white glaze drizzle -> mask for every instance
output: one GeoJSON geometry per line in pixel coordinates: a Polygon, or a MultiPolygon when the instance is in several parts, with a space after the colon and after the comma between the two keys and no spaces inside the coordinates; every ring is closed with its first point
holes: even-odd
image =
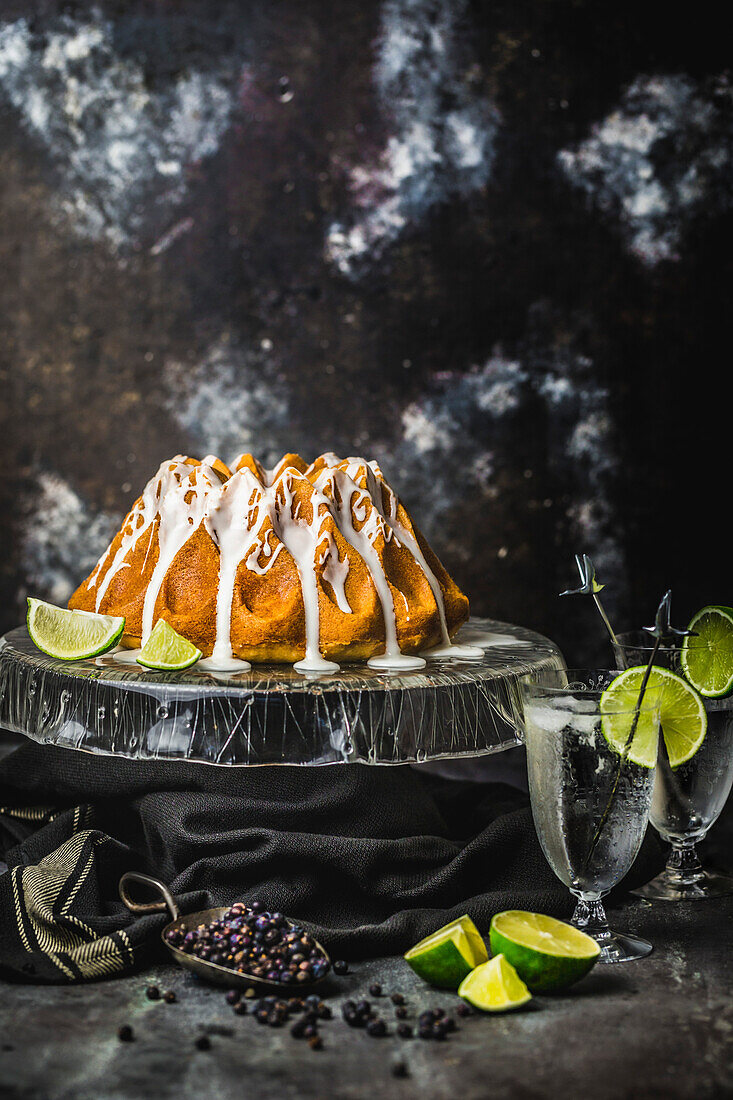
{"type": "Polygon", "coordinates": [[[324,566],[322,573],[322,579],[330,585],[339,608],[344,614],[352,614],[353,612],[346,597],[345,584],[349,571],[348,559],[339,559],[338,548],[330,532],[326,529],[327,547],[325,553],[319,560],[319,564],[324,566]]]}
{"type": "Polygon", "coordinates": [[[144,647],[153,629],[155,605],[165,577],[176,556],[198,528],[206,514],[209,494],[220,492],[222,484],[212,467],[204,464],[189,469],[187,478],[174,472],[172,483],[160,501],[158,536],[159,556],[144,597],[141,638],[144,647]]]}
{"type": "MultiPolygon", "coordinates": [[[[121,569],[130,567],[125,559],[146,531],[150,531],[148,553],[152,539],[152,527],[159,514],[161,500],[167,496],[169,490],[175,483],[175,478],[190,474],[192,467],[186,464],[185,456],[177,455],[173,459],[163,462],[154,476],[146,485],[141,496],[130,511],[123,525],[123,538],[96,591],[95,608],[99,612],[102,599],[112,579],[121,569]]],[[[101,570],[111,550],[111,546],[99,560],[89,579],[89,588],[93,588],[99,580],[101,570]]]]}
{"type": "MultiPolygon", "coordinates": [[[[430,568],[416,538],[402,523],[398,517],[399,502],[395,493],[384,480],[376,463],[367,463],[367,478],[370,494],[400,543],[408,549],[423,572],[433,593],[439,616],[442,641],[440,645],[424,651],[427,657],[449,657],[473,659],[483,658],[483,650],[477,647],[465,645],[456,645],[451,641],[447,626],[444,601],[439,581],[430,568]],[[389,512],[385,516],[381,485],[385,489],[389,503],[389,512]]],[[[349,462],[358,461],[350,458],[349,462]]]]}
{"type": "Polygon", "coordinates": [[[347,542],[354,548],[364,561],[374,584],[381,605],[385,630],[385,650],[383,654],[370,658],[367,663],[370,667],[387,670],[400,670],[424,668],[425,662],[422,658],[403,654],[398,643],[394,602],[392,592],[374,543],[380,534],[387,540],[389,533],[381,516],[370,500],[366,491],[358,486],[345,470],[325,467],[316,479],[315,484],[331,501],[339,530],[347,542]],[[360,525],[358,531],[354,521],[360,525]]]}
{"type": "Polygon", "coordinates": [[[254,548],[246,559],[247,569],[260,575],[265,575],[272,567],[281,551],[285,548],[283,543],[279,542],[274,551],[270,544],[269,539],[272,529],[268,529],[263,538],[256,541],[254,548]],[[259,562],[262,556],[265,560],[264,565],[259,562]]]}
{"type": "Polygon", "coordinates": [[[339,560],[337,548],[330,532],[324,526],[329,504],[296,469],[285,467],[273,485],[263,485],[247,466],[243,466],[225,483],[216,506],[207,517],[207,525],[220,551],[220,575],[217,599],[217,628],[213,656],[221,661],[231,658],[231,613],[233,589],[239,564],[244,560],[247,568],[261,576],[270,570],[283,548],[288,551],[297,569],[301,585],[305,617],[305,657],[294,666],[298,671],[335,672],[340,666],[324,659],[320,651],[320,620],[316,566],[325,566],[323,573],[330,583],[340,609],[350,613],[344,587],[349,563],[339,560]],[[307,524],[301,517],[301,502],[295,500],[293,485],[298,479],[306,483],[312,508],[311,520],[307,524]],[[273,550],[269,540],[272,532],[279,543],[273,550]]]}
{"type": "Polygon", "coordinates": [[[251,664],[247,661],[233,656],[229,657],[217,658],[213,654],[209,657],[200,659],[196,664],[196,668],[203,671],[222,672],[244,672],[251,669],[251,664]]]}
{"type": "Polygon", "coordinates": [[[114,576],[130,564],[124,560],[148,532],[147,562],[158,518],[159,556],[144,599],[142,637],[144,645],[154,625],[154,607],[169,567],[202,522],[219,550],[215,640],[212,655],[199,663],[200,668],[242,672],[251,666],[233,655],[231,644],[231,618],[236,575],[243,560],[247,569],[262,576],[270,570],[285,547],[299,572],[305,615],[305,657],[293,667],[304,673],[335,672],[339,666],[323,657],[320,648],[318,568],[342,613],[352,613],[345,587],[349,569],[347,557],[341,558],[326,519],[330,514],[343,537],[363,558],[380,599],[385,627],[385,651],[367,662],[374,668],[399,671],[424,667],[424,658],[401,653],[398,642],[393,594],[374,544],[378,535],[405,547],[423,572],[434,596],[440,623],[442,644],[426,655],[468,657],[483,655],[479,647],[453,645],[449,637],[441,588],[414,536],[398,519],[398,498],[384,480],[378,465],[358,458],[341,459],[327,452],[304,475],[283,460],[270,471],[257,464],[258,477],[246,464],[223,483],[215,468],[217,459],[211,454],[198,466],[180,455],[162,464],[127,517],[122,541],[107,569],[110,548],[100,558],[89,580],[90,589],[97,585],[96,610],[114,576]],[[299,479],[307,482],[312,514],[308,523],[301,516],[301,500],[296,501],[294,485],[299,479]],[[385,508],[383,489],[389,504],[385,508]]]}
{"type": "Polygon", "coordinates": [[[435,657],[449,656],[458,658],[479,659],[483,656],[483,651],[477,647],[452,644],[448,630],[443,596],[440,584],[428,564],[416,538],[402,523],[398,517],[399,502],[397,496],[384,479],[377,462],[350,457],[343,464],[348,474],[354,479],[362,474],[366,482],[366,493],[382,517],[390,532],[411,554],[428,581],[437,607],[441,633],[441,645],[424,652],[426,656],[435,657]],[[390,505],[385,509],[382,488],[386,494],[390,505]]]}
{"type": "MultiPolygon", "coordinates": [[[[285,545],[295,563],[300,578],[305,612],[305,657],[293,665],[297,671],[326,672],[338,672],[338,664],[325,660],[320,651],[320,619],[315,561],[318,547],[323,540],[323,523],[329,510],[328,501],[314,488],[311,495],[312,516],[309,524],[300,519],[300,501],[293,512],[294,495],[291,486],[295,477],[302,478],[295,470],[286,470],[277,483],[274,496],[283,496],[283,507],[277,510],[273,525],[278,536],[285,545]],[[322,503],[326,505],[325,515],[321,508],[322,503]]],[[[329,554],[331,541],[329,533],[325,555],[329,554]]],[[[326,556],[322,556],[318,564],[323,564],[326,556]]]]}
{"type": "MultiPolygon", "coordinates": [[[[221,670],[229,670],[234,659],[231,643],[231,616],[236,575],[247,544],[252,489],[250,483],[240,472],[229,478],[220,488],[204,517],[205,526],[219,550],[219,570],[216,603],[216,627],[214,647],[209,662],[209,667],[221,670]]],[[[251,667],[248,662],[241,662],[242,669],[251,667]]]]}
{"type": "Polygon", "coordinates": [[[134,649],[117,649],[108,655],[106,653],[104,656],[111,656],[113,660],[119,663],[133,665],[140,667],[137,660],[142,651],[139,647],[134,649]]]}

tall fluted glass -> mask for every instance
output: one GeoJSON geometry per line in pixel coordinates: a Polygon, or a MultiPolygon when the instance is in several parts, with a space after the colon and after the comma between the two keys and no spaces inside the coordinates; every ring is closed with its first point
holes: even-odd
{"type": "MultiPolygon", "coordinates": [[[[540,843],[553,871],[577,899],[572,923],[595,938],[601,948],[600,962],[615,963],[642,957],[651,952],[651,944],[641,938],[610,931],[601,899],[625,876],[637,854],[645,834],[654,781],[654,769],[630,761],[626,747],[620,752],[606,736],[604,719],[610,715],[609,703],[600,701],[617,671],[573,669],[521,677],[520,685],[532,812],[540,843]]],[[[633,733],[641,713],[646,721],[659,724],[659,692],[648,688],[637,711],[634,701],[613,706],[612,716],[615,723],[633,733]]]]}
{"type": "MultiPolygon", "coordinates": [[[[661,737],[650,814],[650,822],[671,848],[666,868],[660,875],[634,892],[651,900],[696,900],[733,893],[733,877],[706,869],[701,864],[696,847],[720,815],[733,785],[733,697],[724,698],[703,700],[707,717],[707,729],[704,741],[691,759],[675,768],[671,767],[664,743],[661,737]]],[[[615,648],[617,661],[625,668],[648,662],[653,643],[642,631],[619,634],[615,648]]],[[[666,645],[659,648],[654,663],[682,674],[681,647],[666,645]]],[[[687,646],[703,645],[692,636],[687,646]]]]}

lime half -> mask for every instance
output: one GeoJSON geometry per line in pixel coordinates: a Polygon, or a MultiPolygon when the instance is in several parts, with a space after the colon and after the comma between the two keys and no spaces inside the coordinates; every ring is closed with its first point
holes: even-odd
{"type": "Polygon", "coordinates": [[[404,957],[415,972],[426,981],[435,986],[455,990],[463,979],[476,967],[488,959],[486,947],[472,919],[465,914],[422,940],[407,952],[404,957]]]}
{"type": "Polygon", "coordinates": [[[510,962],[501,954],[497,954],[493,958],[474,969],[463,981],[458,990],[458,994],[479,1010],[490,1012],[501,1012],[518,1008],[531,1000],[531,993],[510,962]]]}
{"type": "Polygon", "coordinates": [[[138,663],[148,668],[159,670],[181,670],[189,667],[202,657],[201,651],[175,631],[166,620],[159,619],[137,659],[138,663]]]}
{"type": "Polygon", "coordinates": [[[695,633],[697,637],[686,637],[683,642],[681,657],[682,668],[686,677],[704,697],[721,697],[729,694],[733,688],[733,608],[715,605],[704,608],[695,615],[687,628],[695,633]]]}
{"type": "Polygon", "coordinates": [[[545,915],[522,911],[505,911],[494,916],[491,922],[490,933],[491,950],[494,955],[503,954],[532,992],[559,992],[586,975],[596,963],[601,950],[594,939],[570,925],[545,915]]]}
{"type": "Polygon", "coordinates": [[[76,661],[100,655],[118,643],[125,626],[125,618],[61,608],[34,598],[28,598],[27,625],[31,639],[36,646],[50,656],[69,661],[76,661]]]}
{"type": "MultiPolygon", "coordinates": [[[[670,764],[674,768],[690,759],[696,752],[704,740],[707,728],[707,718],[702,698],[686,680],[675,672],[653,665],[648,684],[650,690],[661,689],[660,722],[670,764]]],[[[602,727],[605,737],[616,750],[623,754],[630,730],[631,714],[621,712],[624,706],[632,709],[638,697],[646,666],[638,666],[621,674],[614,680],[601,698],[601,711],[618,711],[603,714],[602,727]]],[[[628,759],[643,766],[652,767],[656,761],[657,743],[652,713],[642,711],[634,738],[626,754],[628,759]]]]}

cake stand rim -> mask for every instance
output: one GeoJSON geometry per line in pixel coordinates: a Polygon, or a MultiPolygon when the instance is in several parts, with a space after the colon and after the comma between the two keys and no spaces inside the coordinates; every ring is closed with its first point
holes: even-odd
{"type": "Polygon", "coordinates": [[[27,633],[21,628],[0,638],[0,725],[40,744],[140,762],[176,762],[224,767],[315,766],[336,763],[399,765],[485,756],[518,745],[515,684],[519,674],[564,663],[560,648],[547,637],[525,627],[477,617],[468,624],[484,632],[512,637],[512,645],[491,644],[494,660],[431,660],[425,671],[397,675],[371,674],[370,685],[351,687],[338,677],[306,682],[299,690],[258,690],[256,685],[180,684],[146,672],[130,681],[104,678],[98,665],[86,670],[87,676],[72,675],[46,654],[19,653],[12,640],[27,633]]]}
{"type": "MultiPolygon", "coordinates": [[[[64,662],[38,650],[34,653],[21,653],[13,643],[18,636],[32,646],[26,625],[20,625],[0,636],[0,671],[7,656],[7,649],[12,649],[11,659],[20,660],[34,671],[69,679],[69,688],[81,681],[95,681],[113,688],[153,695],[158,688],[168,699],[180,692],[179,698],[191,700],[221,696],[246,698],[250,696],[267,694],[288,695],[364,692],[444,690],[455,685],[440,681],[430,682],[427,677],[454,676],[456,685],[505,679],[508,673],[485,664],[485,659],[448,658],[428,658],[426,668],[399,673],[368,669],[365,662],[343,662],[341,673],[312,676],[298,675],[297,680],[281,682],[276,675],[253,681],[259,668],[268,669],[279,667],[289,671],[293,667],[288,663],[260,665],[253,664],[249,672],[231,674],[206,672],[208,682],[197,683],[185,682],[176,671],[167,673],[128,666],[128,677],[133,674],[135,679],[124,677],[125,666],[120,664],[121,678],[105,674],[108,670],[98,664],[100,657],[64,662]],[[343,680],[351,673],[364,675],[365,683],[351,686],[343,680]],[[74,674],[72,669],[78,669],[80,673],[89,672],[88,676],[74,674]],[[275,686],[262,686],[270,678],[275,686]],[[95,663],[96,669],[88,669],[89,662],[95,663]]],[[[500,620],[472,616],[460,629],[477,627],[499,635],[516,630],[528,635],[505,646],[499,644],[486,646],[484,650],[517,649],[519,658],[525,645],[545,647],[548,655],[561,653],[559,646],[548,637],[532,629],[500,620]]]]}

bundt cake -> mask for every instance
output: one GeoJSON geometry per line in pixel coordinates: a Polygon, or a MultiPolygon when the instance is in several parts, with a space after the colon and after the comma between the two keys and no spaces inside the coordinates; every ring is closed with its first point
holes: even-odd
{"type": "Polygon", "coordinates": [[[143,645],[161,616],[209,657],[209,667],[227,668],[243,661],[294,662],[298,671],[335,671],[339,660],[368,660],[373,667],[389,669],[420,668],[425,661],[416,654],[425,650],[471,657],[481,652],[452,646],[451,638],[468,616],[469,602],[426,543],[375,462],[326,453],[309,466],[296,454],[286,454],[273,470],[266,470],[250,453],[239,456],[231,470],[212,455],[200,461],[180,455],[162,464],[130,511],[121,528],[88,577],[70,599],[68,607],[125,616],[124,647],[143,645]]]}

